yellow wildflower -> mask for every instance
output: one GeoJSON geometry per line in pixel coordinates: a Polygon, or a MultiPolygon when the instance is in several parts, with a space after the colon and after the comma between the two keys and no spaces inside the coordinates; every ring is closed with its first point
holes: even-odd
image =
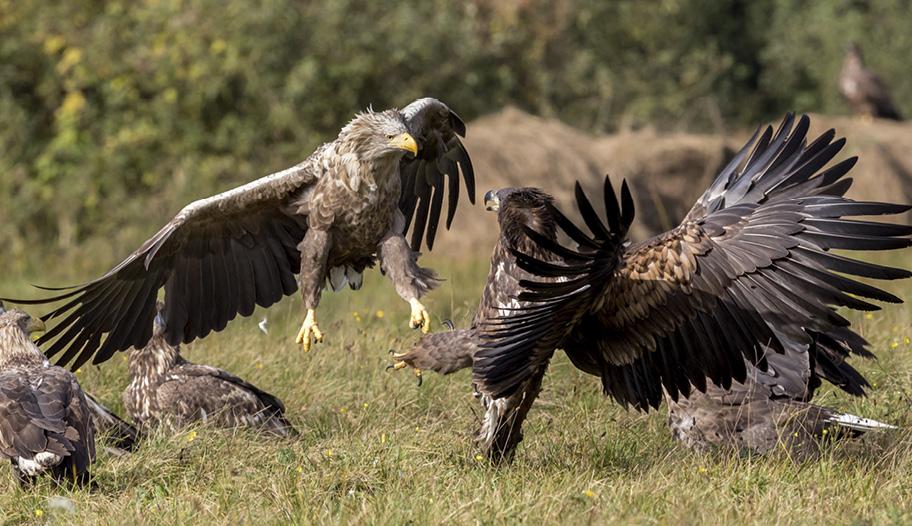
{"type": "Polygon", "coordinates": [[[297,473],[302,474],[303,472],[303,468],[302,466],[298,466],[296,469],[297,473]]]}
{"type": "Polygon", "coordinates": [[[186,440],[188,443],[193,442],[196,438],[198,434],[197,431],[191,431],[186,435],[186,440]]]}
{"type": "Polygon", "coordinates": [[[383,310],[377,310],[375,314],[376,317],[380,319],[384,318],[385,314],[383,310]]]}
{"type": "Polygon", "coordinates": [[[590,489],[587,489],[582,492],[582,493],[585,497],[589,498],[593,498],[595,497],[595,493],[590,489]]]}
{"type": "Polygon", "coordinates": [[[338,409],[341,414],[343,414],[347,413],[348,409],[347,407],[342,407],[338,409]]]}
{"type": "Polygon", "coordinates": [[[484,459],[483,455],[479,454],[476,454],[474,458],[477,461],[483,461],[484,459]]]}
{"type": "Polygon", "coordinates": [[[44,513],[43,509],[37,508],[34,511],[35,518],[36,517],[42,517],[44,513]]]}
{"type": "Polygon", "coordinates": [[[328,449],[324,451],[324,455],[328,457],[332,457],[333,455],[333,450],[329,449],[328,449]]]}
{"type": "Polygon", "coordinates": [[[387,435],[386,433],[382,433],[381,436],[381,444],[385,444],[387,441],[387,435]]]}
{"type": "Polygon", "coordinates": [[[896,349],[899,345],[899,343],[895,340],[890,343],[890,349],[896,349]]]}

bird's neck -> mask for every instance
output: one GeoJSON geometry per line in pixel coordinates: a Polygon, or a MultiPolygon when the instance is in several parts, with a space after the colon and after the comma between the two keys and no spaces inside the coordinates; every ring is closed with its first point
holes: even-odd
{"type": "Polygon", "coordinates": [[[160,336],[156,336],[141,350],[131,350],[129,357],[129,370],[131,378],[153,377],[165,374],[182,360],[178,347],[169,344],[160,336]]]}
{"type": "Polygon", "coordinates": [[[32,365],[41,365],[47,360],[38,347],[34,344],[22,330],[17,327],[4,327],[0,329],[0,370],[13,366],[32,365]]]}

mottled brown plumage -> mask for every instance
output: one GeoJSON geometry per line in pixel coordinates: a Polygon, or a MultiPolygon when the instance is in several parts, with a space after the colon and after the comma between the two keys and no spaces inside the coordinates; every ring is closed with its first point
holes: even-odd
{"type": "Polygon", "coordinates": [[[44,328],[41,323],[19,310],[4,311],[0,303],[0,455],[10,460],[15,474],[24,485],[43,473],[48,473],[58,481],[87,482],[89,475],[88,467],[95,457],[95,446],[91,414],[84,395],[75,376],[63,368],[49,365],[46,359],[29,337],[31,333],[44,328]]]}
{"type": "Polygon", "coordinates": [[[555,348],[563,348],[575,366],[601,378],[604,391],[622,404],[643,410],[660,405],[665,392],[674,401],[714,384],[727,391],[747,378],[746,362],[765,370],[770,354],[816,346],[840,361],[851,354],[870,356],[866,343],[835,310],[838,306],[870,311],[879,308],[865,299],[899,303],[899,298],[845,275],[884,279],[908,278],[908,271],[858,261],[832,253],[831,249],[882,250],[909,247],[912,228],[904,225],[852,220],[843,217],[903,213],[910,207],[885,203],[857,202],[844,197],[852,182],[844,177],[858,159],[850,158],[823,169],[846,143],[831,130],[809,144],[805,141],[810,120],[788,116],[775,133],[771,127],[758,131],[705,192],[679,227],[641,243],[629,244],[626,235],[633,218],[633,200],[625,184],[619,201],[606,177],[604,196],[607,224],[601,220],[578,184],[576,193],[578,209],[590,232],[586,233],[555,208],[549,207],[556,224],[577,245],[571,249],[556,242],[553,236],[529,230],[528,235],[563,262],[548,261],[516,251],[518,267],[545,279],[523,280],[519,300],[533,304],[482,326],[483,345],[474,355],[473,377],[480,392],[497,400],[515,395],[546,366],[555,348]]]}
{"type": "Polygon", "coordinates": [[[669,424],[673,437],[689,447],[701,450],[720,448],[763,454],[785,446],[794,458],[805,459],[816,455],[821,441],[830,437],[855,436],[865,431],[893,429],[890,425],[809,403],[823,378],[853,395],[863,395],[868,383],[842,356],[833,354],[824,346],[813,345],[806,349],[799,345],[786,345],[785,353],[767,355],[767,366],[765,370],[746,363],[748,375],[744,382],[733,382],[731,388],[725,389],[708,382],[705,392],[693,390],[688,398],[668,399],[669,424]]]}
{"type": "MultiPolygon", "coordinates": [[[[497,212],[500,234],[492,254],[490,269],[480,302],[470,328],[436,333],[423,336],[409,352],[394,356],[398,361],[420,370],[431,370],[445,375],[472,366],[472,358],[483,342],[478,328],[510,313],[528,303],[516,300],[521,291],[520,280],[531,279],[533,275],[518,267],[513,252],[518,251],[547,260],[555,259],[550,253],[542,249],[525,234],[526,227],[552,237],[556,236],[556,227],[548,207],[554,201],[551,196],[535,188],[506,188],[485,194],[485,209],[497,212]]],[[[497,462],[511,459],[516,447],[522,439],[522,423],[541,387],[541,382],[547,367],[545,363],[511,396],[495,400],[488,396],[477,394],[486,412],[477,439],[480,447],[488,458],[497,462]]]]}
{"type": "Polygon", "coordinates": [[[438,283],[433,272],[416,265],[422,236],[431,247],[441,212],[446,185],[449,198],[447,227],[456,211],[461,170],[471,200],[474,194],[472,164],[458,137],[466,132],[462,120],[442,102],[428,98],[415,101],[402,110],[359,113],[332,142],[324,144],[300,164],[229,191],[188,205],[142,246],[101,278],[41,300],[11,300],[31,304],[67,301],[42,319],[59,321],[38,343],[50,343],[46,354],[74,368],[92,358],[97,365],[118,351],[146,346],[152,335],[155,303],[159,290],[165,288],[165,339],[174,346],[223,329],[236,315],[249,316],[257,305],[268,307],[300,287],[307,315],[296,340],[308,351],[313,341],[323,341],[315,313],[325,281],[338,288],[348,284],[355,290],[361,286],[361,272],[377,260],[401,297],[412,305],[411,325],[427,331],[430,317],[418,299],[438,283]],[[404,236],[411,223],[413,232],[411,248],[404,236]]]}
{"type": "Polygon", "coordinates": [[[155,330],[152,338],[144,348],[129,350],[129,369],[131,381],[123,394],[124,406],[131,419],[143,430],[160,427],[173,432],[197,422],[228,428],[248,427],[281,436],[292,436],[297,433],[284,414],[284,406],[278,398],[221,369],[189,362],[181,356],[179,347],[169,344],[164,337],[164,319],[160,316],[155,319],[155,330]]]}
{"type": "Polygon", "coordinates": [[[879,75],[865,66],[860,48],[852,42],[848,48],[839,77],[839,87],[840,91],[850,104],[855,115],[870,118],[882,118],[900,121],[902,117],[893,102],[886,84],[879,75]]]}

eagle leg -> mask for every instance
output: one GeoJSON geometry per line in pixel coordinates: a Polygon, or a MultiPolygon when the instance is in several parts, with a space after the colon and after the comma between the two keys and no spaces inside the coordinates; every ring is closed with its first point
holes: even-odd
{"type": "Polygon", "coordinates": [[[430,329],[430,317],[426,309],[417,298],[412,298],[409,302],[411,309],[411,313],[409,325],[413,329],[421,328],[422,333],[427,334],[430,329]]]}
{"type": "Polygon", "coordinates": [[[412,367],[413,374],[417,377],[417,386],[420,387],[423,382],[423,377],[422,370],[409,364],[401,359],[407,354],[395,354],[391,349],[390,353],[395,361],[386,367],[387,370],[399,370],[408,367],[412,367]]]}
{"type": "Polygon", "coordinates": [[[304,321],[296,337],[296,343],[302,346],[304,352],[308,352],[312,346],[311,337],[315,343],[322,343],[324,339],[324,335],[317,325],[316,317],[314,309],[307,309],[307,313],[304,321]]]}

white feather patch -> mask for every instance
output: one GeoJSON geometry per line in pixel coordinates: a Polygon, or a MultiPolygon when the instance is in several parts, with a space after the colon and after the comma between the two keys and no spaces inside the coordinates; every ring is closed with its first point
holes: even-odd
{"type": "Polygon", "coordinates": [[[898,429],[896,426],[846,413],[841,413],[828,418],[827,421],[841,425],[848,428],[860,431],[885,430],[898,429]]]}

